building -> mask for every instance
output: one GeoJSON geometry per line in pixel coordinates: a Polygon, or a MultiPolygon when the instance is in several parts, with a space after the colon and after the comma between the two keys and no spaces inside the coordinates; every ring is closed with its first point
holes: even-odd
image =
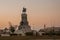
{"type": "Polygon", "coordinates": [[[0,30],[0,36],[10,36],[10,32],[9,29],[5,28],[6,29],[0,30]]]}
{"type": "Polygon", "coordinates": [[[40,36],[41,34],[44,35],[60,35],[60,27],[47,27],[49,28],[41,29],[39,31],[40,36]]]}

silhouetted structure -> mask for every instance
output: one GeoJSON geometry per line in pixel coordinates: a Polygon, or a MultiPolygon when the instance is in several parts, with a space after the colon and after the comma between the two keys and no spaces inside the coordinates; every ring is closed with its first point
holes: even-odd
{"type": "Polygon", "coordinates": [[[18,30],[22,30],[24,32],[22,33],[31,32],[31,29],[28,23],[27,19],[26,8],[23,8],[21,16],[21,20],[20,24],[18,28],[18,30]]]}

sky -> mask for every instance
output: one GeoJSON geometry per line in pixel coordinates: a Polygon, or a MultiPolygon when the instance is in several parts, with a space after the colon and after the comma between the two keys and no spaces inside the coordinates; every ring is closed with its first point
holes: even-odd
{"type": "Polygon", "coordinates": [[[38,29],[43,28],[43,26],[45,23],[47,27],[53,26],[53,25],[57,27],[60,26],[60,0],[0,0],[0,28],[10,27],[9,26],[9,22],[11,22],[13,26],[14,25],[19,25],[19,24],[21,20],[21,15],[23,7],[26,7],[27,8],[27,12],[26,12],[28,16],[29,25],[31,25],[32,29],[36,29],[40,28],[38,29]]]}

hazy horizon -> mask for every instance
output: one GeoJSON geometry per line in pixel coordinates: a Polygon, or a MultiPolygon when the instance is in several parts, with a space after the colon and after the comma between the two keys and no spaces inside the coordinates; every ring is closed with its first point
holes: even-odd
{"type": "Polygon", "coordinates": [[[19,25],[19,24],[21,20],[21,18],[22,8],[25,7],[27,8],[27,13],[28,17],[29,25],[33,26],[35,26],[31,28],[35,28],[39,29],[37,28],[42,28],[44,24],[46,24],[48,28],[48,26],[54,26],[52,25],[57,26],[59,26],[60,28],[60,0],[0,0],[0,28],[4,28],[9,26],[9,23],[7,22],[10,22],[14,25],[19,25]],[[37,26],[38,27],[36,27],[36,26],[37,26]]]}

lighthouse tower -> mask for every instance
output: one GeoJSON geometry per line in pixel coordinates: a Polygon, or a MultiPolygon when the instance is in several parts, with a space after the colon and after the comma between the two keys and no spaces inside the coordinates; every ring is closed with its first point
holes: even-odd
{"type": "Polygon", "coordinates": [[[24,33],[29,32],[31,32],[31,29],[27,20],[26,8],[23,8],[21,16],[21,20],[20,24],[18,28],[18,30],[22,30],[24,33]]]}

